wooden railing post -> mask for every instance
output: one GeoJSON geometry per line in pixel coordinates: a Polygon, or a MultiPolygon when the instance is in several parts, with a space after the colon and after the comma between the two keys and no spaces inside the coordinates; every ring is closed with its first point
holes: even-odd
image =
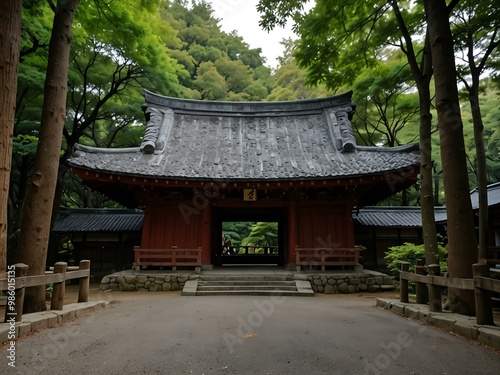
{"type": "Polygon", "coordinates": [[[134,267],[135,271],[139,271],[140,269],[140,250],[139,246],[134,246],[134,267]]]}
{"type": "MultiPolygon", "coordinates": [[[[405,303],[409,302],[408,289],[408,280],[404,279],[400,277],[400,302],[405,302],[405,303]]],[[[401,271],[404,272],[408,272],[409,268],[409,262],[407,262],[403,261],[402,263],[401,261],[401,271]]]]}
{"type": "MultiPolygon", "coordinates": [[[[416,303],[422,304],[426,304],[428,301],[428,293],[426,284],[421,282],[416,282],[415,288],[416,296],[416,303]]],[[[419,275],[425,275],[426,273],[424,262],[423,260],[417,258],[416,262],[415,273],[419,275]]]]}
{"type": "MultiPolygon", "coordinates": [[[[433,285],[431,280],[431,282],[429,285],[429,310],[432,312],[442,312],[441,289],[440,285],[433,285]]],[[[440,266],[437,264],[428,265],[428,271],[430,276],[440,276],[440,266]]]]}
{"type": "Polygon", "coordinates": [[[79,264],[79,269],[82,270],[89,270],[89,276],[80,278],[79,283],[79,291],[78,302],[88,302],[89,295],[90,273],[90,260],[81,260],[79,264]]]}
{"type": "MultiPolygon", "coordinates": [[[[7,301],[6,309],[5,314],[5,318],[4,322],[7,322],[9,318],[13,315],[15,316],[15,322],[22,322],[22,315],[24,302],[25,288],[23,284],[21,287],[15,290],[13,310],[10,310],[8,300],[7,301]]],[[[15,270],[15,279],[27,276],[28,269],[28,265],[22,263],[14,264],[15,270]]],[[[10,292],[7,296],[10,297],[10,292]]]]}
{"type": "MultiPolygon", "coordinates": [[[[487,290],[481,289],[476,285],[474,290],[475,294],[475,304],[477,324],[486,325],[494,325],[492,305],[491,292],[487,290]]],[[[485,264],[477,263],[473,265],[473,276],[476,277],[478,276],[483,277],[490,277],[490,270],[489,265],[485,264]]]]}
{"type": "Polygon", "coordinates": [[[176,249],[179,247],[175,246],[171,246],[172,252],[172,270],[175,271],[177,270],[177,264],[176,266],[177,258],[177,253],[176,249]]]}
{"type": "MultiPolygon", "coordinates": [[[[64,276],[62,282],[58,282],[53,284],[53,293],[51,303],[51,310],[63,310],[64,303],[65,289],[65,278],[64,276]]],[[[57,262],[54,266],[54,274],[61,273],[66,275],[67,263],[65,262],[57,262]]]]}
{"type": "Polygon", "coordinates": [[[298,245],[295,245],[295,252],[296,268],[296,272],[300,272],[301,270],[300,253],[298,249],[298,245]]]}
{"type": "Polygon", "coordinates": [[[360,256],[360,249],[359,247],[355,247],[354,251],[354,255],[355,259],[354,260],[356,264],[359,264],[360,256]]]}
{"type": "MultiPolygon", "coordinates": [[[[15,295],[15,304],[16,322],[22,321],[22,315],[24,304],[25,289],[24,284],[21,288],[17,289],[15,295]]],[[[17,263],[15,266],[15,275],[16,279],[18,278],[27,276],[28,272],[28,265],[21,263],[17,263]]]]}

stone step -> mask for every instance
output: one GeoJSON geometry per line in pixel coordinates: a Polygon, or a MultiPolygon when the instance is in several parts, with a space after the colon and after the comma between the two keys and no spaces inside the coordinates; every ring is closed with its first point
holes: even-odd
{"type": "Polygon", "coordinates": [[[291,286],[295,287],[295,281],[292,280],[288,281],[271,281],[259,279],[253,280],[230,280],[232,281],[225,280],[221,280],[207,281],[202,279],[198,281],[198,286],[210,286],[214,285],[221,286],[241,286],[258,285],[277,286],[291,286]]]}
{"type": "Polygon", "coordinates": [[[224,295],[241,295],[264,296],[314,296],[314,292],[310,293],[305,293],[297,291],[281,290],[222,290],[218,291],[197,291],[196,296],[224,295]]]}
{"type": "Polygon", "coordinates": [[[185,283],[182,294],[186,296],[219,295],[241,295],[296,296],[314,296],[314,293],[309,282],[304,280],[286,281],[267,281],[260,279],[260,281],[238,280],[218,280],[214,281],[194,280],[189,280],[185,283]]]}
{"type": "Polygon", "coordinates": [[[233,291],[238,290],[242,291],[251,290],[259,291],[264,290],[277,290],[298,291],[294,283],[293,285],[285,286],[258,285],[198,285],[197,292],[204,291],[218,291],[229,290],[233,291]]]}
{"type": "Polygon", "coordinates": [[[289,275],[243,275],[245,276],[239,275],[230,276],[228,275],[202,275],[199,280],[206,281],[245,281],[243,280],[254,281],[256,280],[259,281],[263,280],[268,281],[293,281],[293,276],[289,275]]]}

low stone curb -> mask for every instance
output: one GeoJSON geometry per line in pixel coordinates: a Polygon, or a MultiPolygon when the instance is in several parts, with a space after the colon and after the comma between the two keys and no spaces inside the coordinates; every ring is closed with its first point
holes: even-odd
{"type": "Polygon", "coordinates": [[[158,292],[165,291],[176,291],[183,290],[186,281],[191,280],[198,280],[202,277],[197,274],[192,274],[150,275],[146,274],[134,275],[113,274],[103,277],[99,288],[103,291],[105,290],[120,291],[158,292]]]}
{"type": "Polygon", "coordinates": [[[445,311],[440,313],[436,312],[429,312],[429,306],[424,304],[408,303],[398,302],[400,301],[378,298],[375,306],[390,310],[395,313],[404,317],[425,323],[472,340],[478,341],[495,349],[500,350],[500,326],[478,325],[475,317],[470,317],[445,311]]]}
{"type": "Polygon", "coordinates": [[[392,277],[381,274],[360,273],[338,274],[308,274],[307,279],[311,284],[312,288],[315,293],[334,294],[343,294],[365,292],[378,292],[394,290],[395,289],[392,277]]]}
{"type": "Polygon", "coordinates": [[[9,323],[0,323],[0,345],[7,342],[12,341],[10,335],[15,332],[15,338],[19,338],[32,332],[48,328],[55,325],[72,320],[81,316],[104,308],[109,307],[109,302],[103,301],[92,301],[88,302],[82,302],[65,305],[62,310],[53,310],[28,314],[24,314],[22,322],[17,322],[13,329],[9,323]]]}

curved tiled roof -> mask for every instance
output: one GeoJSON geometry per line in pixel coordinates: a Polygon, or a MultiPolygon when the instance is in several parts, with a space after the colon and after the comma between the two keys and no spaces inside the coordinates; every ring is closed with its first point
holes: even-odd
{"type": "Polygon", "coordinates": [[[77,145],[75,156],[69,163],[74,167],[113,174],[155,178],[216,180],[221,179],[244,180],[312,179],[340,178],[389,173],[419,165],[419,153],[416,145],[392,148],[362,147],[356,145],[350,120],[354,109],[350,93],[327,98],[286,102],[211,102],[163,97],[146,91],[144,109],[148,122],[141,148],[111,149],[95,148],[77,145]]]}

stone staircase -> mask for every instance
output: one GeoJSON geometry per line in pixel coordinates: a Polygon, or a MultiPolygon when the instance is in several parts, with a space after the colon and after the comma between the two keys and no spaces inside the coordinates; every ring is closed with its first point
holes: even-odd
{"type": "Polygon", "coordinates": [[[185,296],[229,295],[245,295],[268,296],[315,296],[310,283],[308,280],[296,280],[290,275],[201,275],[199,279],[186,281],[182,293],[185,296]]]}

